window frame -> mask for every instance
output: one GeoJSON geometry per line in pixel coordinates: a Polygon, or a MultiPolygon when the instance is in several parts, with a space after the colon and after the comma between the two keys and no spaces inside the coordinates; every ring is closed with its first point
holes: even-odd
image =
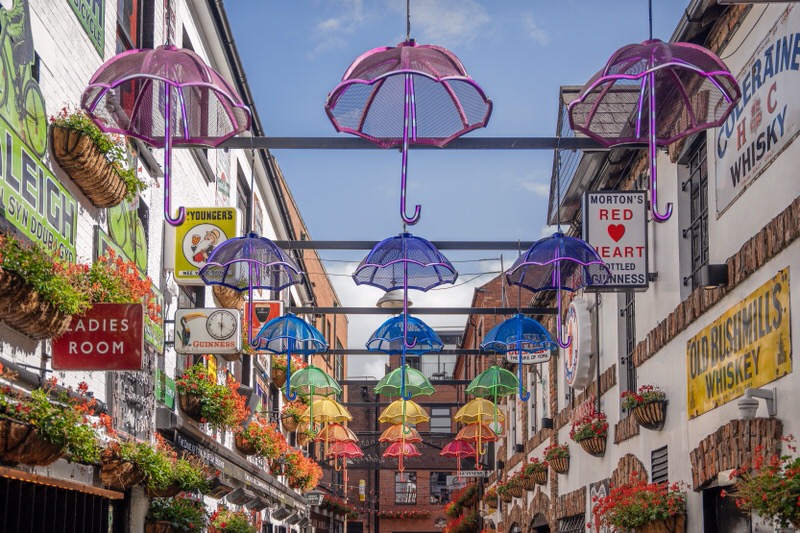
{"type": "Polygon", "coordinates": [[[417,505],[417,477],[416,472],[395,472],[395,480],[394,484],[395,492],[395,496],[394,501],[395,505],[417,505]]]}

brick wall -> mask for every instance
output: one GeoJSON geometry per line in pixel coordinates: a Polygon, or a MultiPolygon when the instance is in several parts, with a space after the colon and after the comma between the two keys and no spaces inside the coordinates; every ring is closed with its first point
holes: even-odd
{"type": "Polygon", "coordinates": [[[633,454],[625,454],[618,462],[612,474],[610,483],[612,487],[619,486],[628,482],[633,477],[643,480],[648,480],[648,475],[645,465],[633,454]]]}
{"type": "Polygon", "coordinates": [[[571,516],[582,514],[586,513],[586,486],[569,493],[557,497],[554,512],[556,520],[571,516]]]}

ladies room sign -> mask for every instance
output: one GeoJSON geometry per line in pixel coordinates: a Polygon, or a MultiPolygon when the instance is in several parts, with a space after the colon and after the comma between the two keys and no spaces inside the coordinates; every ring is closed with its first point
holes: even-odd
{"type": "Polygon", "coordinates": [[[601,289],[646,289],[648,284],[647,237],[646,227],[647,215],[646,191],[605,192],[594,191],[585,193],[583,199],[583,239],[590,244],[608,266],[612,275],[606,284],[596,286],[601,289]]]}

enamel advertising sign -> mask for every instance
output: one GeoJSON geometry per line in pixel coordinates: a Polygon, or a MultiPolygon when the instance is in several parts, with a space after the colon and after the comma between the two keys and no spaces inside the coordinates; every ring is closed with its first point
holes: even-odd
{"type": "Polygon", "coordinates": [[[176,312],[175,321],[174,349],[178,354],[236,354],[242,350],[241,315],[239,309],[213,308],[193,308],[189,309],[180,309],[176,312]]]}
{"type": "Polygon", "coordinates": [[[174,273],[176,282],[184,284],[203,285],[203,281],[199,276],[199,271],[206,263],[209,257],[216,247],[226,240],[235,236],[237,231],[236,208],[186,208],[186,221],[175,229],[175,258],[174,273]]]}

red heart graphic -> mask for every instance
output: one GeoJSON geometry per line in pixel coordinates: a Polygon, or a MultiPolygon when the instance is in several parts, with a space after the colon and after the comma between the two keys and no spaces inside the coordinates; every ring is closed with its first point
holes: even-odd
{"type": "Polygon", "coordinates": [[[610,237],[616,242],[617,242],[624,236],[625,232],[625,226],[621,224],[613,224],[609,225],[607,230],[610,237]]]}

